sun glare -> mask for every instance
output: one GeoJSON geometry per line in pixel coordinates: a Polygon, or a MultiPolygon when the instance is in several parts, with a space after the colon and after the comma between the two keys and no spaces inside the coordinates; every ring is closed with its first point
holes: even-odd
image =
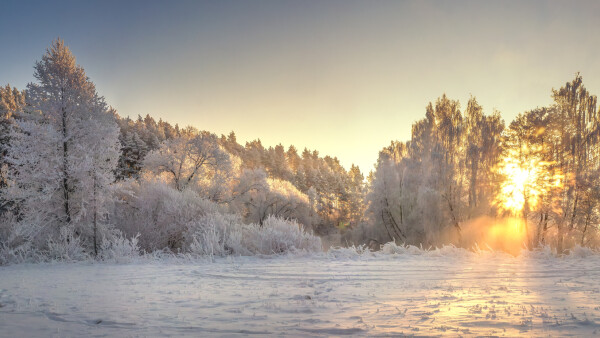
{"type": "Polygon", "coordinates": [[[527,166],[528,163],[519,159],[515,154],[510,154],[504,158],[499,170],[504,180],[501,186],[500,193],[497,197],[497,203],[502,210],[508,211],[515,215],[519,214],[523,209],[526,201],[535,203],[535,189],[531,189],[531,184],[535,179],[535,167],[527,166]]]}
{"type": "Polygon", "coordinates": [[[503,180],[501,184],[499,193],[496,199],[496,204],[503,211],[508,212],[514,216],[521,216],[525,208],[531,210],[537,207],[546,192],[547,192],[553,187],[560,187],[562,184],[562,176],[553,170],[550,162],[544,161],[540,158],[539,152],[534,149],[521,149],[521,153],[516,150],[511,150],[503,160],[499,167],[499,172],[503,180]]]}

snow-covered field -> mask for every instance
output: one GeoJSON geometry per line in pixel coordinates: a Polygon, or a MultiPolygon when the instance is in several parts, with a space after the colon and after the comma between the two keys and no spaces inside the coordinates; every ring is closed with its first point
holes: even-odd
{"type": "Polygon", "coordinates": [[[108,263],[80,263],[28,264],[0,267],[0,337],[35,336],[228,336],[240,334],[311,336],[342,335],[395,336],[399,335],[590,336],[600,333],[600,255],[585,253],[557,259],[541,252],[515,257],[496,253],[473,253],[451,248],[428,252],[394,254],[358,254],[342,249],[317,256],[249,257],[219,258],[214,261],[204,260],[164,259],[159,261],[143,260],[126,264],[108,263]]]}

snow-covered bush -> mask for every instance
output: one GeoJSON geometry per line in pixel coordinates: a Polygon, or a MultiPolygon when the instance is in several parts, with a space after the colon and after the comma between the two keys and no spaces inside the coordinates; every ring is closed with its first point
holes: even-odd
{"type": "Polygon", "coordinates": [[[272,216],[268,216],[261,226],[256,224],[250,224],[243,227],[242,245],[253,254],[276,254],[297,251],[318,252],[322,251],[322,244],[320,238],[306,231],[303,227],[293,220],[286,220],[272,216]]]}
{"type": "Polygon", "coordinates": [[[74,235],[71,229],[65,227],[60,230],[60,235],[56,238],[50,238],[47,243],[46,257],[52,260],[65,260],[70,261],[87,259],[89,257],[86,253],[85,249],[82,245],[80,238],[74,235]]]}
{"type": "Polygon", "coordinates": [[[190,253],[200,255],[215,255],[222,256],[231,254],[236,255],[277,254],[300,251],[311,252],[322,252],[321,239],[306,231],[303,227],[294,221],[287,220],[271,216],[264,221],[262,226],[257,224],[243,224],[239,216],[230,214],[211,213],[192,223],[189,228],[191,241],[187,249],[190,253]]]}
{"type": "Polygon", "coordinates": [[[189,252],[197,255],[222,256],[230,254],[236,254],[243,255],[249,252],[241,245],[242,237],[242,224],[238,215],[230,214],[210,213],[191,223],[187,234],[190,241],[188,248],[189,252]]]}
{"type": "Polygon", "coordinates": [[[121,182],[116,190],[117,198],[114,213],[114,222],[127,238],[131,238],[140,233],[139,242],[140,248],[148,252],[167,248],[175,252],[181,250],[186,240],[185,235],[188,231],[188,227],[205,215],[219,211],[219,207],[215,203],[202,198],[198,194],[191,190],[178,191],[166,182],[155,179],[144,179],[139,181],[121,182]]]}
{"type": "Polygon", "coordinates": [[[338,259],[350,259],[359,258],[363,256],[367,256],[372,255],[372,253],[368,246],[364,245],[359,245],[357,246],[354,245],[346,247],[331,247],[327,252],[327,256],[331,258],[338,259]]]}
{"type": "Polygon", "coordinates": [[[104,260],[110,260],[120,262],[128,262],[140,255],[140,250],[138,243],[139,234],[129,239],[120,234],[118,234],[112,238],[103,240],[100,251],[100,257],[104,260]]]}
{"type": "Polygon", "coordinates": [[[388,242],[381,246],[381,252],[384,254],[421,254],[423,251],[423,249],[412,245],[399,245],[394,242],[388,242]]]}
{"type": "Polygon", "coordinates": [[[0,243],[0,266],[2,265],[15,264],[29,262],[36,262],[41,261],[43,257],[37,249],[31,245],[31,242],[26,242],[22,244],[17,246],[11,246],[6,243],[0,243]]]}
{"type": "Polygon", "coordinates": [[[262,224],[244,224],[240,216],[235,214],[228,214],[215,203],[202,198],[191,189],[180,191],[174,188],[166,181],[145,178],[139,181],[122,181],[116,189],[117,201],[114,213],[114,222],[127,238],[132,238],[139,234],[139,245],[142,250],[149,252],[166,249],[172,252],[190,253],[196,255],[226,255],[277,254],[296,250],[313,252],[322,250],[320,239],[304,230],[303,226],[292,220],[286,220],[272,216],[267,217],[262,224]]]}

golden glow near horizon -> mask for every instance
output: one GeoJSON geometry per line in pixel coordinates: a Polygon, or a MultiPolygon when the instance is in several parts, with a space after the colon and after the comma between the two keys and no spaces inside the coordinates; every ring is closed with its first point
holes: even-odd
{"type": "Polygon", "coordinates": [[[552,208],[552,190],[562,188],[564,183],[564,177],[558,169],[552,168],[554,163],[541,160],[541,148],[537,147],[528,148],[524,146],[520,149],[510,148],[497,169],[501,177],[500,190],[494,201],[499,210],[509,214],[504,218],[490,220],[491,225],[484,238],[486,242],[499,244],[503,250],[517,255],[528,238],[527,214],[532,210],[540,207],[540,203],[545,202],[547,207],[552,208]]]}
{"type": "Polygon", "coordinates": [[[523,216],[526,216],[527,209],[536,207],[542,194],[542,188],[538,186],[541,177],[544,173],[546,168],[546,163],[542,162],[535,154],[529,153],[527,156],[521,155],[517,149],[510,149],[508,154],[504,157],[500,165],[499,172],[504,179],[500,187],[500,192],[496,198],[501,210],[508,211],[512,217],[509,217],[494,224],[489,229],[488,236],[496,240],[500,239],[504,246],[504,250],[514,254],[518,254],[527,237],[527,219],[523,216]]]}

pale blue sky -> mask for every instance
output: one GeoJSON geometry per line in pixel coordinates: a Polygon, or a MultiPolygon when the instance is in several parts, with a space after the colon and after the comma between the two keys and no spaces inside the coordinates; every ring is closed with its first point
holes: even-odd
{"type": "Polygon", "coordinates": [[[102,95],[123,115],[149,115],[183,125],[188,124],[220,134],[234,130],[242,142],[260,137],[266,146],[280,143],[319,150],[321,154],[337,156],[346,167],[357,162],[366,173],[373,166],[379,150],[393,139],[405,140],[410,137],[411,124],[423,116],[426,104],[445,93],[465,106],[470,94],[475,95],[488,114],[495,108],[509,121],[519,112],[550,103],[551,89],[562,85],[580,71],[587,87],[594,94],[600,93],[600,3],[568,1],[217,1],[4,1],[0,4],[0,82],[22,88],[33,79],[33,66],[53,39],[59,36],[66,41],[102,95]]]}

